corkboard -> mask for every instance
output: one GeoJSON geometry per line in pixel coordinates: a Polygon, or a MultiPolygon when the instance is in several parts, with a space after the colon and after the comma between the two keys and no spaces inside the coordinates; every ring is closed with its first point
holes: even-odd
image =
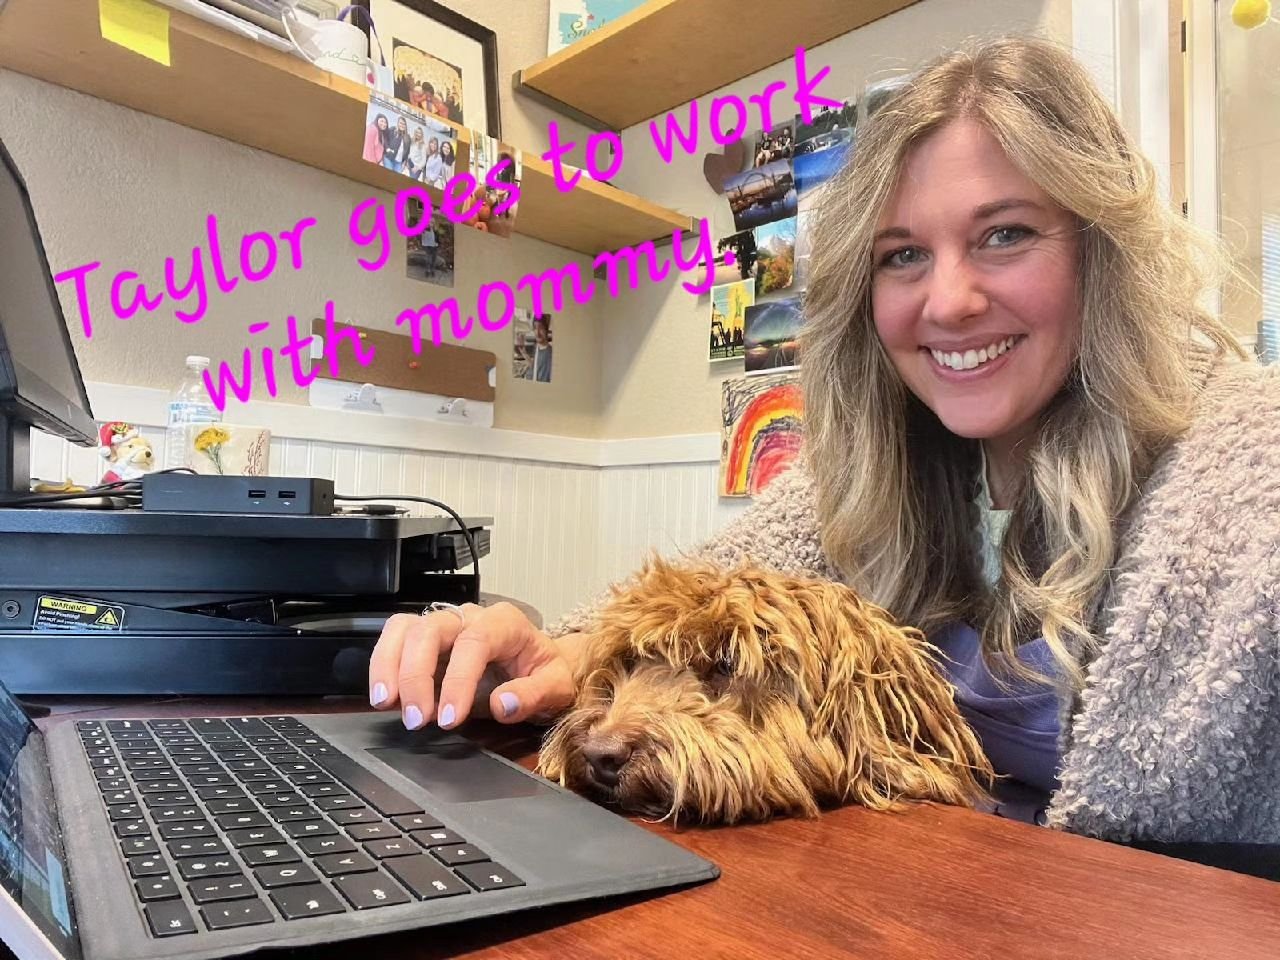
{"type": "MultiPolygon", "coordinates": [[[[360,384],[369,383],[377,386],[486,402],[494,402],[496,390],[490,385],[489,370],[496,367],[496,356],[491,352],[447,344],[436,346],[425,340],[420,354],[414,354],[412,338],[407,335],[350,325],[360,334],[362,344],[373,347],[376,356],[368,366],[361,366],[357,361],[351,344],[344,339],[339,345],[339,374],[335,378],[330,370],[327,355],[329,344],[325,343],[326,357],[312,361],[312,372],[324,377],[360,384]]],[[[312,333],[324,338],[326,323],[322,318],[313,321],[312,333]]]]}

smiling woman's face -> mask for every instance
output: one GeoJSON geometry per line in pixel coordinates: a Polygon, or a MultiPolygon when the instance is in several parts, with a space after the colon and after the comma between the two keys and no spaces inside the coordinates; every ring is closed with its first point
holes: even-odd
{"type": "Polygon", "coordinates": [[[1062,386],[1078,352],[1080,321],[1077,289],[1078,231],[1074,219],[1015,167],[983,125],[959,119],[937,130],[913,148],[877,228],[872,303],[877,334],[905,384],[953,433],[967,438],[1014,442],[1032,431],[1039,415],[1062,386]]]}

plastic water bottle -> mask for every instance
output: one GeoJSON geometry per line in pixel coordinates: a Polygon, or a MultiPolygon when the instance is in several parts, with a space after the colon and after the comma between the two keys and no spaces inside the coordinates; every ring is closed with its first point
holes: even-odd
{"type": "Polygon", "coordinates": [[[196,423],[216,423],[221,421],[222,414],[209,398],[202,374],[210,366],[210,358],[202,356],[187,356],[186,361],[186,372],[181,382],[171,395],[168,407],[166,430],[164,469],[186,466],[186,456],[187,426],[196,423]]]}

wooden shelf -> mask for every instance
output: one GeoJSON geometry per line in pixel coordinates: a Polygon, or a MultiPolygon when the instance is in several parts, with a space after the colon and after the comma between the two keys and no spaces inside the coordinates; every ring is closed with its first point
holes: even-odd
{"type": "MultiPolygon", "coordinates": [[[[788,0],[779,4],[750,0],[652,0],[547,59],[516,73],[515,88],[599,129],[620,130],[659,115],[767,67],[792,58],[798,45],[807,49],[911,5],[918,0],[788,0]]],[[[823,66],[810,60],[812,71],[823,66]]]]}
{"type": "MultiPolygon", "coordinates": [[[[179,12],[170,11],[170,68],[102,39],[95,0],[10,0],[0,3],[0,67],[4,67],[392,192],[411,184],[408,179],[361,159],[368,93],[361,85],[323,71],[300,59],[179,12]]],[[[535,154],[526,154],[516,232],[588,255],[669,236],[674,229],[690,230],[691,219],[609,186],[585,179],[571,192],[561,194],[554,185],[550,165],[535,154]]],[[[458,129],[458,171],[465,170],[469,151],[467,130],[458,129]]]]}

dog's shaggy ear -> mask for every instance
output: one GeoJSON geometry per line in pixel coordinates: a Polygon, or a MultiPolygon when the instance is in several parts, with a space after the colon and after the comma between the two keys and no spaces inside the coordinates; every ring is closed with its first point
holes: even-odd
{"type": "Polygon", "coordinates": [[[813,641],[824,664],[820,699],[812,718],[811,735],[816,738],[829,737],[844,766],[834,777],[836,791],[843,799],[883,810],[898,800],[931,799],[966,806],[982,801],[995,775],[979,743],[956,706],[952,689],[932,662],[935,651],[916,630],[895,625],[888,614],[841,584],[800,580],[793,595],[811,621],[813,641]]]}

